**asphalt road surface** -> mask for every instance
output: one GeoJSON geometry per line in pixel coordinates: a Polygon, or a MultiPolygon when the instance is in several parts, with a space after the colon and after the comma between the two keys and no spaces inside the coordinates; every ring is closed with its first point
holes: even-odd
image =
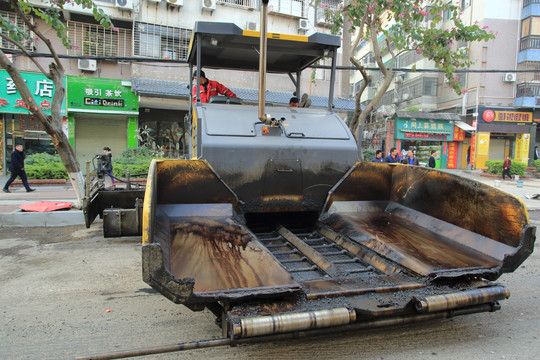
{"type": "MultiPolygon", "coordinates": [[[[0,228],[0,359],[71,359],[82,356],[192,341],[220,338],[221,333],[209,311],[192,312],[183,306],[174,304],[147,286],[141,279],[141,255],[139,238],[104,239],[101,234],[101,223],[96,223],[89,230],[82,227],[42,228],[0,228]]],[[[535,251],[515,273],[503,275],[498,281],[509,288],[512,297],[502,302],[502,310],[492,313],[484,313],[389,329],[343,334],[299,340],[204,349],[150,356],[147,359],[412,359],[540,359],[540,250],[537,242],[535,251]]],[[[531,223],[540,227],[540,212],[531,212],[531,223]]]]}

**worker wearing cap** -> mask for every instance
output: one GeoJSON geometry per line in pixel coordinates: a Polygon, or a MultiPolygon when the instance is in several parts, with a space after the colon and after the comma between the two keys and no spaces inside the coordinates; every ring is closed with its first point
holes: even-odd
{"type": "MultiPolygon", "coordinates": [[[[216,81],[210,80],[205,77],[204,71],[200,71],[200,101],[203,103],[208,103],[210,98],[211,97],[220,94],[231,97],[237,97],[232,91],[223,85],[216,81]]],[[[197,75],[196,70],[193,74],[193,80],[195,84],[193,88],[193,102],[197,102],[196,83],[197,79],[197,75]]]]}

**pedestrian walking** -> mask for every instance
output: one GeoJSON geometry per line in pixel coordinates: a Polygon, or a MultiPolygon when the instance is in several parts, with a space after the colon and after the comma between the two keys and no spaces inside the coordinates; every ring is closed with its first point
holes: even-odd
{"type": "Polygon", "coordinates": [[[537,145],[536,147],[535,145],[534,152],[534,160],[536,160],[540,158],[540,152],[537,145]]]}
{"type": "Polygon", "coordinates": [[[436,162],[435,158],[436,150],[432,150],[431,153],[428,163],[428,167],[433,168],[437,167],[436,166],[436,162]]]}
{"type": "Polygon", "coordinates": [[[23,149],[23,145],[20,144],[15,146],[15,150],[11,154],[11,163],[10,167],[11,175],[4,187],[3,192],[10,193],[9,187],[15,179],[19,176],[22,181],[25,188],[28,193],[36,190],[30,187],[27,180],[27,176],[24,167],[24,163],[25,155],[23,149]]]}
{"type": "Polygon", "coordinates": [[[113,175],[112,156],[111,149],[108,147],[104,147],[103,150],[105,156],[103,160],[102,167],[102,168],[105,172],[107,174],[110,176],[112,184],[111,187],[115,187],[115,179],[113,175]]]}
{"type": "Polygon", "coordinates": [[[509,156],[507,156],[505,162],[504,160],[503,166],[502,177],[504,181],[505,179],[505,175],[506,175],[511,178],[510,172],[511,166],[511,161],[509,156]]]}

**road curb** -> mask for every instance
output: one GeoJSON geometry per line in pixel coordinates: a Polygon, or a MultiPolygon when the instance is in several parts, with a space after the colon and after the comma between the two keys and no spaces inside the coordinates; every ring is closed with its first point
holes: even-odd
{"type": "Polygon", "coordinates": [[[83,211],[79,210],[72,210],[68,211],[44,212],[24,212],[20,211],[4,214],[0,214],[0,227],[57,227],[73,225],[81,225],[85,224],[84,220],[83,211]]]}

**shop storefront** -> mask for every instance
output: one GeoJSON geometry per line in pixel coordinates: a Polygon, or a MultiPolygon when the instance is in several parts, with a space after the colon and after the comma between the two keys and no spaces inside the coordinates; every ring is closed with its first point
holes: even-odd
{"type": "Polygon", "coordinates": [[[67,76],[67,102],[69,138],[75,148],[77,158],[84,170],[84,162],[92,160],[96,154],[101,153],[104,146],[111,147],[114,156],[119,156],[126,148],[137,147],[136,131],[138,126],[138,116],[139,112],[137,96],[131,90],[131,82],[123,80],[67,76]]]}
{"type": "MultiPolygon", "coordinates": [[[[26,154],[39,153],[47,152],[53,155],[56,151],[50,137],[45,131],[40,122],[30,113],[14,83],[11,79],[9,74],[4,70],[0,70],[0,113],[1,117],[0,124],[0,173],[6,175],[8,169],[10,164],[10,155],[16,145],[22,144],[26,154]]],[[[52,81],[46,78],[43,74],[22,72],[22,76],[28,86],[36,101],[46,113],[50,114],[50,110],[54,93],[54,85],[52,81]]],[[[61,108],[62,115],[66,113],[65,101],[61,108]]],[[[65,132],[67,133],[67,117],[63,122],[65,132]]]]}
{"type": "Polygon", "coordinates": [[[446,114],[411,112],[397,112],[395,120],[395,140],[396,148],[404,154],[411,149],[419,159],[421,165],[427,164],[432,151],[436,152],[434,156],[436,160],[436,168],[461,168],[466,167],[466,160],[463,159],[464,144],[467,144],[466,137],[466,131],[473,129],[468,125],[460,121],[460,116],[453,114],[446,114]]]}
{"type": "Polygon", "coordinates": [[[510,109],[481,107],[479,111],[477,123],[477,133],[471,138],[472,156],[472,161],[476,167],[481,169],[486,168],[485,162],[489,160],[504,160],[506,156],[510,156],[513,160],[527,164],[529,159],[531,132],[535,132],[536,128],[533,123],[533,112],[529,111],[510,109]]]}

